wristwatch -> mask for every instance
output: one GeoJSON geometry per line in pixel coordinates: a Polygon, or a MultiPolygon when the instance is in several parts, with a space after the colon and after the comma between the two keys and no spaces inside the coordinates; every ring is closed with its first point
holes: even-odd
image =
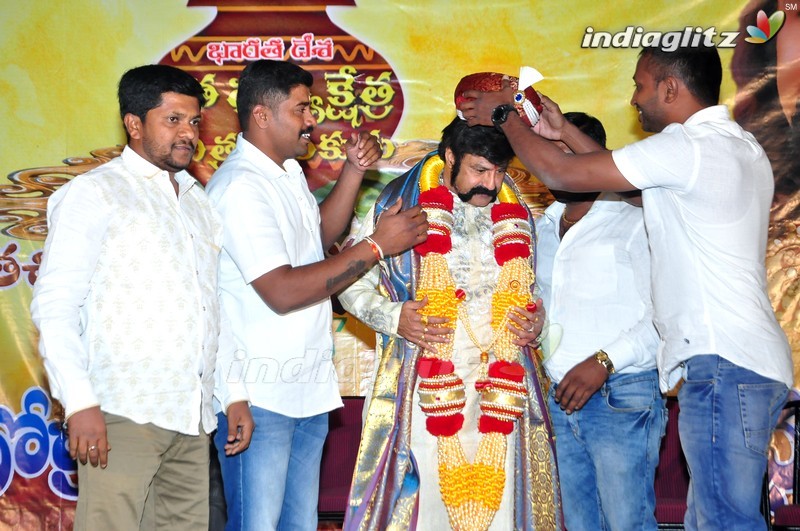
{"type": "Polygon", "coordinates": [[[614,374],[615,370],[614,366],[607,353],[602,350],[598,350],[594,355],[597,362],[605,368],[609,374],[614,374]]]}
{"type": "Polygon", "coordinates": [[[508,117],[509,113],[516,111],[515,107],[510,104],[503,104],[494,108],[491,115],[491,119],[493,124],[496,129],[501,130],[501,126],[505,123],[508,117]]]}

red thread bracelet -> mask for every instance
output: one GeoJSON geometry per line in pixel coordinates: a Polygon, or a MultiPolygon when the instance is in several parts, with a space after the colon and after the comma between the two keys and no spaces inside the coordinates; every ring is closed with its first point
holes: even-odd
{"type": "Polygon", "coordinates": [[[368,236],[363,239],[370,245],[372,251],[376,257],[377,261],[380,261],[385,257],[381,248],[371,237],[368,236]]]}

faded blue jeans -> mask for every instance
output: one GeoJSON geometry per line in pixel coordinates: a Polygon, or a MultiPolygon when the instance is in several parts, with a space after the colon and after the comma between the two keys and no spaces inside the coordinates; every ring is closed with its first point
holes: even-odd
{"type": "Polygon", "coordinates": [[[787,386],[729,362],[717,355],[700,355],[683,362],[686,370],[685,381],[678,394],[680,408],[679,429],[681,442],[691,475],[688,497],[688,506],[684,521],[686,530],[730,530],[754,531],[766,529],[766,522],[760,512],[762,484],[767,468],[768,449],[771,435],[788,393],[787,386]]]}
{"type": "Polygon", "coordinates": [[[561,486],[563,510],[566,526],[570,531],[605,531],[656,530],[655,509],[654,477],[659,457],[660,442],[665,429],[667,416],[664,399],[659,390],[657,371],[651,370],[632,374],[611,374],[605,384],[581,408],[568,416],[554,400],[555,385],[550,391],[549,400],[553,429],[556,437],[557,462],[561,486]]]}
{"type": "Polygon", "coordinates": [[[228,425],[226,415],[218,414],[218,430],[215,436],[222,472],[228,519],[225,531],[264,531],[268,530],[315,531],[318,525],[317,516],[321,454],[328,430],[328,413],[305,418],[291,418],[256,407],[250,407],[256,426],[249,448],[241,454],[229,457],[224,454],[228,425]]]}

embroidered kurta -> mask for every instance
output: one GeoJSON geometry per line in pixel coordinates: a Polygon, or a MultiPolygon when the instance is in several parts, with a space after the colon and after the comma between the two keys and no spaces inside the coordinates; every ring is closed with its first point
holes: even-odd
{"type": "MultiPolygon", "coordinates": [[[[186,434],[197,435],[200,423],[207,434],[217,427],[211,404],[216,365],[229,365],[235,355],[229,325],[220,310],[217,288],[219,254],[222,240],[222,226],[200,185],[185,171],[174,174],[179,187],[177,198],[168,175],[126,146],[121,156],[71,181],[55,192],[48,202],[49,233],[31,307],[33,321],[40,330],[40,348],[53,396],[63,403],[67,415],[97,405],[105,412],[120,415],[138,423],[149,423],[186,434]]],[[[243,387],[219,377],[217,396],[224,405],[247,398],[243,387]]]]}
{"type": "MultiPolygon", "coordinates": [[[[396,335],[402,302],[412,299],[418,262],[415,253],[408,252],[384,265],[383,271],[377,266],[339,297],[346,309],[382,334],[377,348],[379,356],[372,392],[368,397],[366,423],[350,500],[346,529],[447,529],[450,525],[439,489],[437,439],[425,430],[425,416],[419,408],[415,367],[418,354],[414,346],[396,335]]],[[[505,482],[501,504],[490,529],[539,529],[559,528],[560,522],[557,483],[549,427],[536,372],[528,351],[522,361],[527,370],[529,397],[528,411],[508,439],[505,482]]],[[[472,206],[454,198],[452,248],[446,259],[456,285],[467,292],[465,313],[477,341],[485,348],[491,343],[491,301],[500,268],[495,261],[492,240],[491,205],[482,208],[472,206]]],[[[467,390],[464,426],[459,434],[467,459],[472,462],[481,438],[476,426],[480,414],[479,395],[474,389],[482,350],[471,341],[460,319],[455,325],[453,363],[467,390]]],[[[383,206],[392,204],[396,194],[403,192],[404,204],[417,204],[418,169],[424,161],[413,170],[388,186],[375,206],[378,214],[383,206]]],[[[374,217],[369,215],[358,238],[371,233],[374,217]]]]}

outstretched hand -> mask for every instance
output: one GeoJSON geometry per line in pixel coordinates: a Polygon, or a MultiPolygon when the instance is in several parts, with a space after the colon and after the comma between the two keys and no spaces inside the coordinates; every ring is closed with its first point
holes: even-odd
{"type": "Polygon", "coordinates": [[[348,162],[357,170],[363,173],[370,166],[379,160],[382,154],[382,147],[377,137],[366,132],[352,132],[348,141],[345,146],[346,157],[348,162]]]}
{"type": "Polygon", "coordinates": [[[427,237],[428,224],[427,215],[419,205],[413,207],[401,212],[402,199],[400,199],[379,215],[375,230],[371,237],[381,248],[385,256],[397,254],[425,241],[427,237]]]}
{"type": "Polygon", "coordinates": [[[428,302],[427,296],[419,301],[406,301],[402,306],[397,333],[406,340],[434,354],[438,353],[435,344],[449,342],[448,334],[454,332],[452,328],[445,326],[448,322],[448,318],[424,315],[419,312],[428,302]]]}

